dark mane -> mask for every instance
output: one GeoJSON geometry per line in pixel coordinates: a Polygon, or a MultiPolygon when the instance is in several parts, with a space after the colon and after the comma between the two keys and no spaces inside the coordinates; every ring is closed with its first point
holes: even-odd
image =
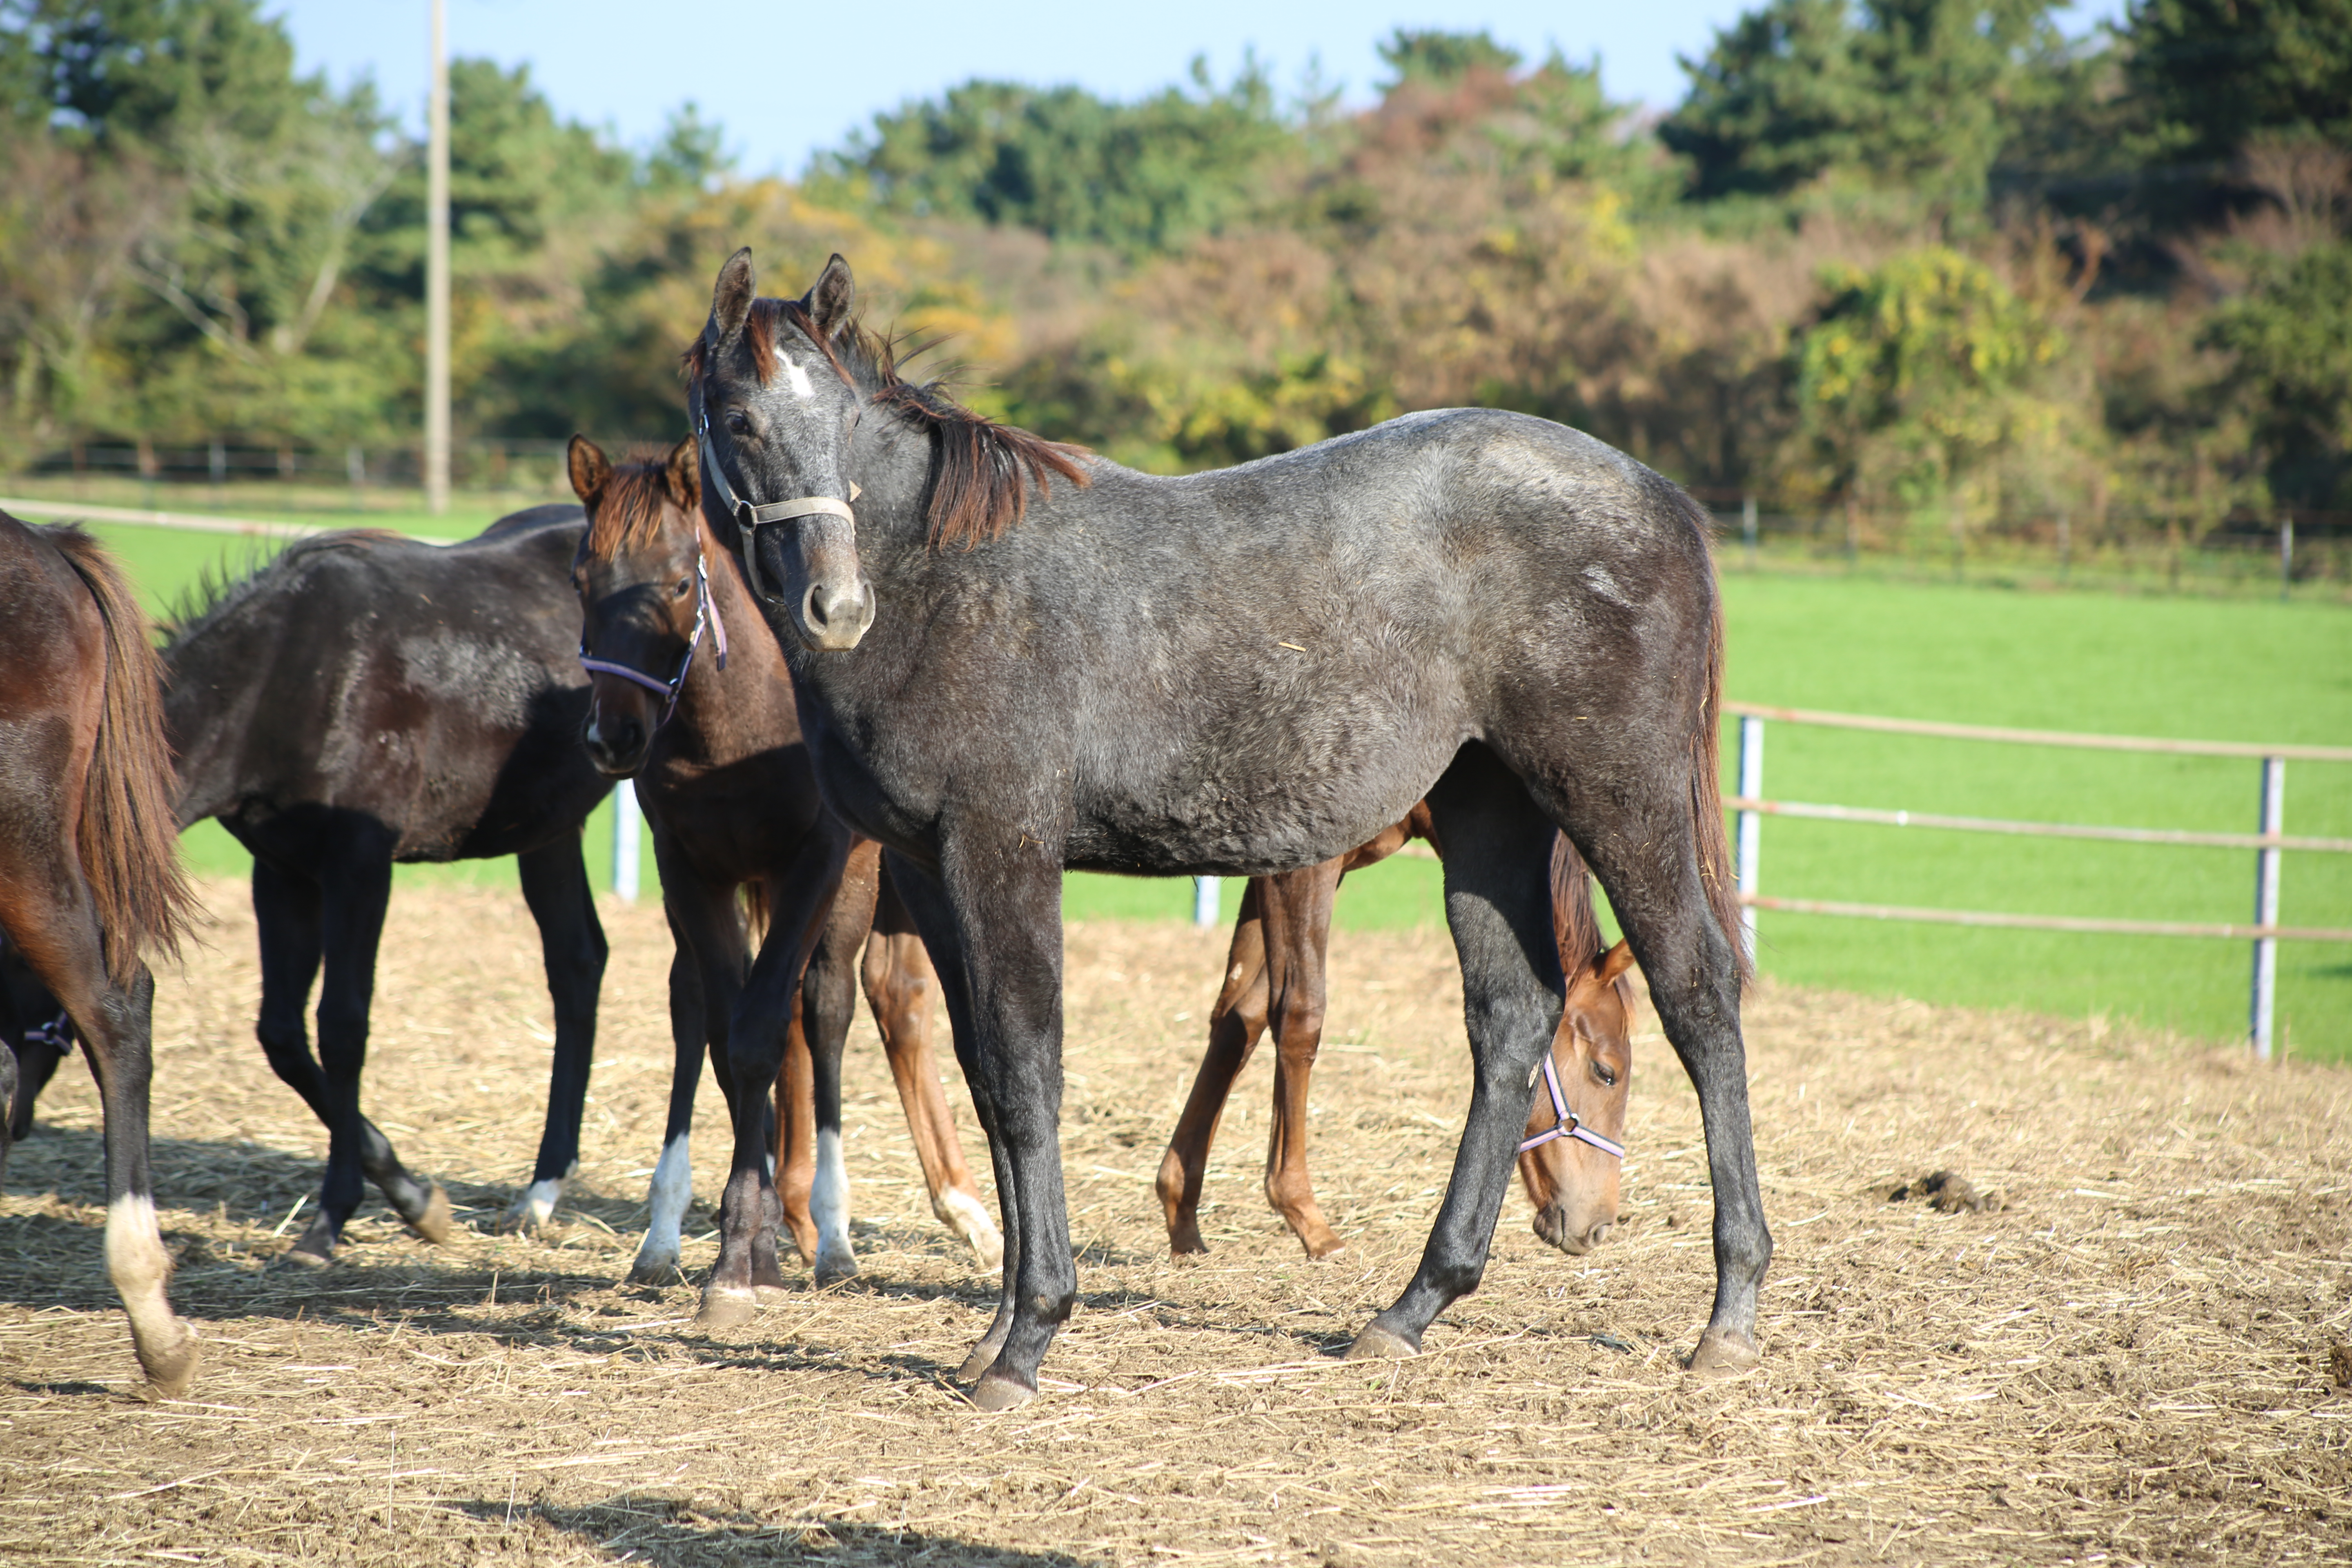
{"type": "Polygon", "coordinates": [[[194,582],[175,595],[157,622],[163,647],[168,650],[217,619],[225,617],[266,585],[275,582],[297,563],[333,550],[401,541],[402,535],[388,530],[357,529],[298,539],[272,558],[257,559],[249,554],[241,566],[208,563],[201,567],[194,582]]]}
{"type": "MultiPolygon", "coordinates": [[[[935,548],[993,541],[1024,518],[1031,484],[1046,497],[1056,476],[1082,487],[1091,480],[1079,460],[1089,454],[1084,447],[1048,440],[1026,430],[995,422],[959,404],[939,381],[918,383],[901,378],[895,366],[896,345],[852,320],[831,335],[822,331],[797,300],[763,298],[754,301],[743,332],[756,374],[763,385],[777,367],[776,336],[779,321],[808,337],[846,384],[932,433],[935,455],[928,506],[930,542],[935,548]]],[[[684,356],[689,378],[700,378],[709,352],[706,338],[698,337],[684,356]]]]}
{"type": "Polygon", "coordinates": [[[666,457],[614,464],[597,499],[583,545],[588,557],[608,561],[624,552],[645,547],[658,540],[670,500],[667,485],[667,463],[666,457]]]}

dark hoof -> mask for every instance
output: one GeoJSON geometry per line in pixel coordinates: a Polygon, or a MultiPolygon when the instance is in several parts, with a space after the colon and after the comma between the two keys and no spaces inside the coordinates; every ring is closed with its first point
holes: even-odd
{"type": "Polygon", "coordinates": [[[822,1258],[814,1271],[815,1286],[821,1289],[840,1284],[858,1277],[860,1269],[855,1258],[822,1258]]]}
{"type": "Polygon", "coordinates": [[[196,1333],[184,1323],[174,1323],[177,1331],[174,1342],[162,1346],[135,1345],[137,1355],[153,1395],[161,1399],[178,1399],[187,1391],[200,1358],[196,1333]]]}
{"type": "Polygon", "coordinates": [[[641,1255],[634,1260],[625,1284],[635,1286],[666,1286],[678,1281],[682,1276],[676,1258],[656,1260],[641,1255]]]}
{"type": "Polygon", "coordinates": [[[1420,1345],[1374,1322],[1361,1331],[1350,1345],[1345,1358],[1350,1360],[1389,1359],[1393,1360],[1410,1359],[1421,1354],[1420,1345]]]}
{"type": "Polygon", "coordinates": [[[411,1232],[429,1244],[439,1245],[446,1241],[454,1223],[452,1209],[445,1190],[436,1182],[432,1187],[420,1214],[413,1217],[404,1217],[404,1224],[411,1232]]]}
{"type": "Polygon", "coordinates": [[[756,1299],[750,1290],[740,1288],[706,1288],[695,1321],[698,1327],[708,1329],[725,1329],[738,1327],[749,1322],[756,1316],[758,1309],[756,1299]]]}
{"type": "Polygon", "coordinates": [[[1755,1368],[1760,1362],[1760,1354],[1752,1338],[1736,1330],[1710,1328],[1703,1335],[1685,1366],[1690,1373],[1722,1375],[1742,1373],[1755,1368]]]}
{"type": "Polygon", "coordinates": [[[982,1411],[993,1413],[1010,1410],[1026,1404],[1036,1396],[1036,1391],[1009,1376],[991,1373],[981,1378],[969,1395],[971,1404],[982,1411]]]}

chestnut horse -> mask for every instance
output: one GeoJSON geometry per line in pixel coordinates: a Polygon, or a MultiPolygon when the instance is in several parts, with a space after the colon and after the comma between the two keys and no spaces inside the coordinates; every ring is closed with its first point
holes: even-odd
{"type": "MultiPolygon", "coordinates": [[[[1399,1298],[1355,1337],[1353,1355],[1412,1355],[1440,1311],[1477,1285],[1567,989],[1550,921],[1549,844],[1564,830],[1601,881],[1650,983],[1652,1005],[1698,1091],[1715,1205],[1716,1300],[1689,1364],[1698,1371],[1754,1365],[1758,1298],[1771,1252],[1753,1148],[1738,1004],[1745,972],[1717,777],[1723,631],[1705,510],[1668,480],[1584,434],[1505,409],[1426,412],[1224,471],[1153,477],[997,424],[904,378],[855,321],[855,281],[836,257],[802,300],[760,299],[749,251],[724,265],[688,367],[706,505],[782,645],[824,803],[857,832],[879,840],[939,972],[976,1110],[990,1137],[1007,1245],[996,1318],[964,1364],[976,1405],[1001,1410],[1034,1396],[1040,1362],[1077,1298],[1060,1152],[1064,869],[1147,875],[1269,875],[1344,856],[1424,800],[1445,845],[1446,910],[1463,973],[1474,1082],[1462,1140],[1421,1264],[1399,1298]]],[[[741,1102],[705,1319],[743,1320],[777,1272],[763,1124],[741,1102]]],[[[738,1081],[773,1073],[781,1046],[744,1032],[731,1037],[738,1081]]],[[[821,888],[776,910],[781,931],[813,925],[821,888]]]]}
{"type": "MultiPolygon", "coordinates": [[[[1316,1201],[1306,1159],[1309,1075],[1319,1046],[1326,1001],[1325,958],[1333,899],[1345,874],[1383,860],[1416,837],[1436,844],[1426,805],[1418,805],[1405,819],[1348,855],[1307,868],[1249,879],[1235,924],[1223,986],[1210,1016],[1208,1047],[1155,1181],[1175,1256],[1206,1253],[1197,1220],[1204,1168],[1223,1106],[1261,1036],[1272,1026],[1277,1053],[1265,1184],[1267,1198],[1314,1260],[1344,1249],[1316,1201]]],[[[1604,950],[1591,907],[1589,872],[1564,837],[1554,842],[1553,931],[1569,991],[1552,1045],[1548,1086],[1531,1106],[1517,1163],[1539,1237],[1568,1254],[1580,1255],[1600,1244],[1617,1217],[1624,1125],[1632,1077],[1630,950],[1622,941],[1604,950]]]]}
{"type": "MultiPolygon", "coordinates": [[[[153,1207],[148,1160],[153,981],[142,951],[175,951],[193,902],[177,858],[172,763],[160,701],[159,670],[147,624],[120,573],[90,537],[75,527],[33,528],[0,511],[0,925],[31,976],[63,1005],[84,1046],[101,1096],[108,1205],[105,1246],[108,1271],[130,1318],[134,1350],[151,1384],[166,1397],[185,1390],[198,1359],[194,1332],[172,1312],[165,1291],[170,1268],[153,1207]]],[[[0,1050],[8,1080],[0,1090],[14,1089],[15,1053],[0,1050]]]]}
{"type": "MultiPolygon", "coordinates": [[[[1003,1245],[966,1166],[926,1033],[931,968],[904,908],[881,872],[879,846],[863,839],[852,849],[801,981],[800,1005],[739,1015],[747,979],[747,934],[737,889],[748,891],[757,916],[792,878],[824,877],[845,831],[821,805],[781,656],[732,568],[701,521],[693,442],[682,442],[666,463],[611,464],[593,444],[575,436],[569,450],[570,478],[591,519],[572,568],[583,612],[582,660],[593,681],[583,739],[595,767],[611,778],[633,777],[654,841],[665,906],[677,946],[669,984],[676,1055],[667,1126],[649,1198],[650,1224],[631,1271],[633,1281],[668,1280],[677,1270],[680,1221],[691,1195],[688,1135],[705,1044],[730,1108],[746,1090],[729,1072],[730,1027],[786,1028],[783,1072],[777,1080],[778,1173],[782,1217],[821,1286],[855,1275],[840,1131],[840,1063],[856,1002],[851,972],[864,945],[864,987],[895,1078],[935,1213],[993,1268],[1003,1245]]],[[[750,974],[766,980],[793,955],[794,941],[764,939],[750,974]]],[[[749,1087],[756,1103],[769,1086],[749,1087]]]]}

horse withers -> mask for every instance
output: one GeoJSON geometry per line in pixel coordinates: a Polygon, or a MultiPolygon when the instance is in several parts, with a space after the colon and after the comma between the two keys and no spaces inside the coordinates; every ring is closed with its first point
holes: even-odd
{"type": "MultiPolygon", "coordinates": [[[[1315,1197],[1306,1155],[1309,1078],[1319,1046],[1326,1005],[1325,961],[1333,900],[1345,873],[1377,863],[1417,838],[1434,841],[1426,806],[1418,804],[1406,818],[1348,854],[1311,868],[1249,879],[1236,918],[1223,984],[1210,1016],[1208,1047],[1155,1180],[1174,1257],[1206,1253],[1197,1218],[1206,1163],[1225,1101],[1260,1038],[1271,1027],[1277,1049],[1264,1191],[1311,1259],[1324,1259],[1345,1248],[1315,1197]]],[[[1554,841],[1552,926],[1569,990],[1545,1070],[1545,1090],[1535,1097],[1518,1157],[1520,1180],[1533,1205],[1536,1235],[1564,1252],[1580,1256],[1601,1243],[1616,1220],[1632,1073],[1630,947],[1603,945],[1592,908],[1588,871],[1563,836],[1554,841]]]]}
{"type": "MultiPolygon", "coordinates": [[[[1317,865],[1367,841],[1424,799],[1445,847],[1446,912],[1462,967],[1474,1089],[1451,1177],[1419,1268],[1398,1300],[1355,1337],[1354,1355],[1411,1355],[1440,1310],[1477,1284],[1567,988],[1550,921],[1549,847],[1565,830],[1607,892],[1702,1105],[1715,1203],[1716,1300],[1690,1365],[1709,1370],[1753,1364],[1758,1292],[1771,1252],[1755,1164],[1738,1015],[1743,966],[1717,774],[1723,633],[1704,511],[1673,483],[1587,436],[1522,414],[1460,409],[1422,414],[1223,472],[1151,477],[992,423],[902,377],[854,321],[855,282],[837,257],[802,300],[759,299],[748,250],[721,268],[708,323],[690,352],[689,413],[701,443],[705,502],[783,648],[824,798],[856,831],[879,839],[938,968],[997,1172],[1008,1251],[997,1317],[965,1364],[977,1405],[1001,1409],[1034,1396],[1038,1364],[1076,1295],[1059,1153],[1063,869],[1254,876],[1317,865]]],[[[722,1322],[751,1311],[759,1268],[774,1267],[761,1124],[741,1109],[706,1316],[722,1322]]],[[[738,1080],[775,1070],[771,1045],[735,1037],[738,1080]]],[[[812,924],[814,893],[777,913],[783,931],[812,924]]]]}
{"type": "MultiPolygon", "coordinates": [[[[33,528],[0,511],[0,928],[30,977],[61,1005],[82,1041],[100,1094],[108,1203],[105,1246],[108,1271],[129,1315],[135,1353],[152,1386],[166,1397],[184,1392],[198,1360],[194,1331],[171,1310],[165,1289],[170,1270],[153,1205],[148,1150],[153,982],[142,952],[175,950],[193,902],[177,858],[172,759],[162,718],[158,666],[146,622],[121,575],[90,536],[72,527],[33,528]]],[[[0,1153],[10,1130],[0,1122],[0,1153]]]]}
{"type": "Polygon", "coordinates": [[[581,661],[593,679],[583,742],[600,772],[633,780],[653,837],[667,915],[677,947],[669,979],[675,1058],[667,1127],[649,1195],[650,1225],[631,1270],[633,1281],[668,1280],[678,1268],[679,1224],[691,1196],[688,1135],[705,1044],[730,1109],[747,1093],[757,1104],[769,1086],[735,1082],[730,1072],[730,1029],[787,1027],[783,1072],[777,1079],[778,1173],[783,1220],[821,1285],[855,1275],[840,1125],[842,1051],[856,1002],[851,973],[864,946],[863,985],[886,1049],[936,1215],[993,1267],[1003,1247],[966,1166],[927,1036],[930,967],[904,909],[880,871],[878,845],[852,838],[821,804],[781,656],[732,565],[702,521],[693,442],[682,443],[667,462],[611,464],[595,445],[575,436],[569,451],[570,478],[591,519],[572,566],[583,616],[581,661]],[[796,942],[763,935],[764,911],[793,880],[838,881],[803,976],[786,970],[796,942]],[[761,917],[747,931],[738,889],[761,917]]]}
{"type": "Polygon", "coordinates": [[[515,856],[524,899],[538,927],[556,1026],[547,1115],[532,1179],[503,1220],[525,1228],[548,1219],[577,1160],[606,946],[587,879],[581,838],[585,816],[611,787],[579,745],[589,687],[577,663],[578,608],[567,575],[585,518],[577,506],[556,504],[513,513],[472,540],[440,547],[365,531],[301,540],[250,577],[212,589],[173,631],[164,650],[168,729],[181,762],[180,824],[215,817],[250,852],[263,991],[256,1032],[272,1067],[329,1129],[329,1152],[316,1212],[286,1257],[298,1263],[329,1262],[369,1180],[416,1236],[438,1242],[453,1221],[443,1189],[411,1173],[360,1104],[379,944],[396,864],[515,856]],[[319,987],[315,1058],[303,1017],[312,986],[319,987]]]}

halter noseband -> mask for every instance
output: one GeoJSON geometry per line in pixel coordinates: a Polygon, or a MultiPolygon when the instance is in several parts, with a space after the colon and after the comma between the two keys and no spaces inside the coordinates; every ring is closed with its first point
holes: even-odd
{"type": "Polygon", "coordinates": [[[713,632],[717,669],[723,672],[727,665],[727,636],[723,619],[716,612],[709,584],[706,560],[698,553],[697,567],[697,614],[686,648],[674,675],[667,682],[625,665],[592,657],[583,637],[578,657],[580,665],[590,673],[605,673],[625,679],[662,695],[666,705],[655,727],[657,731],[673,716],[706,628],[713,632]]]}
{"type": "MultiPolygon", "coordinates": [[[[755,504],[741,500],[730,483],[713,446],[709,417],[698,378],[693,394],[694,417],[700,458],[715,495],[724,511],[734,520],[742,536],[741,552],[750,585],[757,597],[772,601],[777,597],[768,592],[761,576],[756,548],[756,532],[759,526],[806,515],[833,514],[856,523],[850,502],[827,496],[805,496],[780,501],[755,504]]],[[[857,486],[851,485],[852,500],[856,499],[857,486]]]]}
{"type": "Polygon", "coordinates": [[[1585,1127],[1574,1110],[1569,1107],[1556,1070],[1550,1050],[1547,1048],[1541,1060],[1541,1070],[1558,1120],[1556,1126],[1519,1143],[1518,1152],[1523,1153],[1555,1140],[1574,1139],[1621,1161],[1625,1157],[1623,1146],[1585,1127]]]}

